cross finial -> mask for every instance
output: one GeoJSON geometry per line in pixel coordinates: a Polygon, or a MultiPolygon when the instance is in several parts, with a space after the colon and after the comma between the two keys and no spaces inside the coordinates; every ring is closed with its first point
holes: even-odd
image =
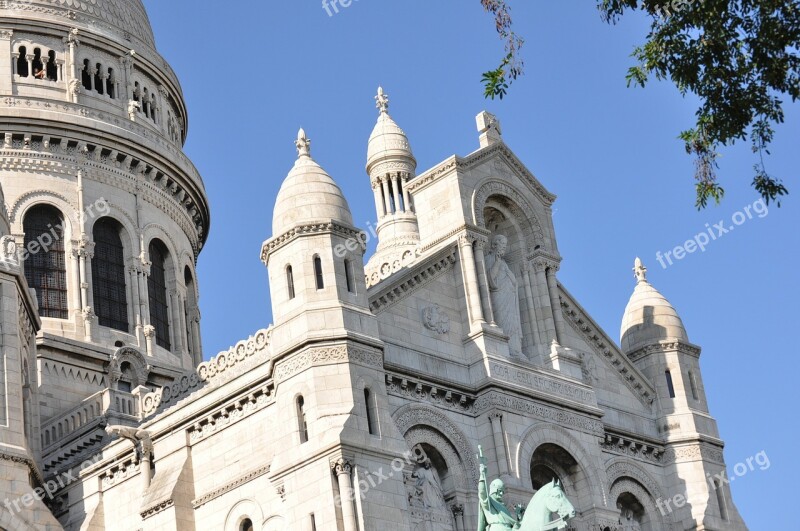
{"type": "Polygon", "coordinates": [[[384,93],[383,89],[379,85],[377,95],[375,96],[376,104],[377,108],[379,109],[381,113],[388,113],[389,99],[388,95],[384,93]]]}
{"type": "Polygon", "coordinates": [[[636,278],[638,282],[647,281],[646,276],[647,268],[643,264],[640,258],[638,256],[635,260],[635,262],[633,270],[636,278]]]}
{"type": "Polygon", "coordinates": [[[301,128],[298,132],[297,140],[295,142],[299,158],[304,156],[309,157],[310,155],[310,147],[311,141],[307,137],[305,131],[301,128]]]}

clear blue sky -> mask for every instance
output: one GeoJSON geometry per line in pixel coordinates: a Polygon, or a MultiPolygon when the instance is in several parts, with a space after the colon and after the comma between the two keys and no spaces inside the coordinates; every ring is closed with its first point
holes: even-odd
{"type": "Polygon", "coordinates": [[[317,0],[287,1],[240,0],[221,3],[192,0],[145,0],[162,54],[170,61],[182,83],[190,112],[187,152],[204,176],[212,211],[211,234],[199,260],[203,338],[207,358],[271,323],[267,272],[259,260],[260,243],[270,236],[274,198],[295,157],[293,139],[301,125],[312,139],[314,156],[340,184],[360,227],[375,219],[373,199],[365,171],[366,142],[377,117],[373,97],[380,82],[392,99],[391,114],[409,135],[421,172],[454,153],[464,155],[478,148],[474,116],[486,108],[502,121],[505,141],[558,199],[553,209],[559,248],[564,258],[559,278],[615,340],[623,310],[634,286],[632,260],[639,254],[649,268],[649,279],[679,310],[692,341],[703,347],[701,362],[712,414],[719,420],[729,467],[765,450],[771,468],[748,473],[733,484],[734,498],[750,529],[780,528],[789,523],[796,493],[798,349],[788,333],[797,326],[800,183],[797,179],[800,105],[787,106],[787,123],[778,128],[767,170],[783,178],[794,195],[762,218],[757,217],[664,270],[654,258],[723,219],[728,227],[733,214],[758,199],[751,187],[753,158],[746,143],[724,151],[719,172],[727,192],[723,205],[699,212],[694,209],[693,162],[675,136],[693,124],[695,101],[681,98],[669,83],[628,90],[624,79],[633,47],[646,36],[647,21],[634,15],[615,27],[603,24],[592,2],[538,2],[511,0],[518,31],[525,37],[526,73],[503,102],[485,102],[479,78],[502,57],[502,45],[477,0],[360,0],[330,18],[317,0]]]}

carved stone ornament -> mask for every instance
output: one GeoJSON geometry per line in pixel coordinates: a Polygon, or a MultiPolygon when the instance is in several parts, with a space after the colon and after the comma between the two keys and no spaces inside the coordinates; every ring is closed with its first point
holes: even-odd
{"type": "Polygon", "coordinates": [[[426,328],[440,334],[447,334],[450,330],[450,320],[446,313],[440,308],[438,304],[434,304],[423,309],[422,314],[422,322],[426,328]]]}

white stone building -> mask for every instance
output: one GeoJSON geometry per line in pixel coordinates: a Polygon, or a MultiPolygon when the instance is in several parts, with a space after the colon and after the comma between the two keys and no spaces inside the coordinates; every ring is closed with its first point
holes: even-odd
{"type": "Polygon", "coordinates": [[[635,289],[623,316],[620,346],[598,326],[557,278],[560,260],[550,207],[556,199],[503,143],[498,122],[486,113],[479,114],[480,148],[466,157],[453,156],[419,174],[407,137],[388,113],[388,97],[379,90],[377,123],[368,143],[367,167],[379,222],[373,235],[358,230],[339,186],[314,160],[304,131],[297,136],[298,156],[276,199],[271,235],[260,253],[269,270],[274,323],[203,363],[194,265],[209,230],[209,210],[202,180],[182,150],[188,118],[179,83],[159,53],[141,0],[3,0],[0,4],[0,244],[0,520],[1,530],[341,530],[467,531],[477,519],[477,445],[483,445],[491,472],[506,481],[508,503],[526,503],[541,485],[557,476],[579,514],[570,524],[575,530],[746,530],[724,482],[723,444],[708,408],[699,364],[700,348],[692,344],[676,311],[646,279],[646,269],[637,261],[635,289]],[[377,252],[364,264],[365,239],[378,236],[377,252]]]}

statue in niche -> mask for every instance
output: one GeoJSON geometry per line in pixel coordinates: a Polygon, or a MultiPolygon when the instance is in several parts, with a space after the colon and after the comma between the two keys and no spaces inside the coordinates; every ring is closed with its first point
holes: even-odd
{"type": "Polygon", "coordinates": [[[623,509],[623,517],[621,523],[623,531],[641,531],[641,527],[635,518],[632,510],[628,509],[623,509]]]}
{"type": "Polygon", "coordinates": [[[486,264],[490,294],[495,321],[509,338],[509,347],[512,357],[522,357],[522,337],[517,278],[504,259],[507,250],[508,240],[504,235],[496,235],[492,240],[491,250],[486,257],[486,264]]]}
{"type": "Polygon", "coordinates": [[[440,480],[436,471],[433,467],[429,459],[424,459],[426,460],[419,464],[412,474],[411,477],[414,482],[414,497],[422,507],[426,509],[439,510],[445,509],[445,499],[440,480]]]}

